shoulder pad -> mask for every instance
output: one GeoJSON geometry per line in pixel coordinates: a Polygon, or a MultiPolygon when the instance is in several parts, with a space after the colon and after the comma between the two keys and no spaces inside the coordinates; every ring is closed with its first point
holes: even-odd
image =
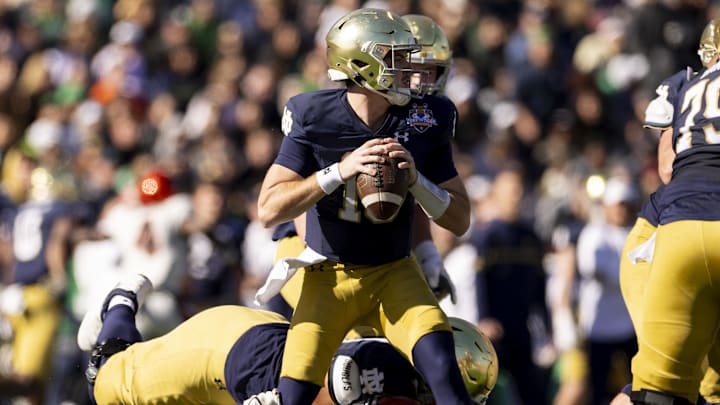
{"type": "Polygon", "coordinates": [[[663,93],[658,91],[659,96],[652,100],[651,100],[646,109],[645,116],[644,127],[649,128],[665,129],[670,127],[672,124],[674,109],[672,105],[667,99],[667,92],[663,93]]]}

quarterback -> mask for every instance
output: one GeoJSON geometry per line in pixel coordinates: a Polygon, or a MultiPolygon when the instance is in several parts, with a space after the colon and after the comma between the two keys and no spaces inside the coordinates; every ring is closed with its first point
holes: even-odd
{"type": "MultiPolygon", "coordinates": [[[[220,306],[202,311],[184,322],[166,335],[143,342],[135,325],[135,314],[152,288],[152,283],[143,275],[134,275],[120,281],[100,306],[87,314],[83,322],[99,326],[86,375],[90,384],[90,396],[97,404],[161,404],[166,403],[263,404],[262,394],[277,385],[285,341],[289,323],[276,313],[239,306],[220,306]]],[[[407,359],[383,339],[358,339],[343,342],[331,360],[324,385],[312,403],[316,405],[339,404],[429,405],[434,403],[429,390],[407,359]]],[[[473,393],[487,397],[497,378],[497,358],[490,342],[466,322],[456,318],[451,318],[456,346],[457,359],[471,382],[469,388],[473,393]]]]}
{"type": "Polygon", "coordinates": [[[412,78],[421,73],[413,68],[409,55],[421,49],[403,18],[385,10],[361,9],[347,14],[331,27],[326,37],[329,75],[332,80],[346,82],[347,89],[323,90],[301,94],[290,99],[283,114],[282,127],[285,136],[279,154],[264,179],[258,200],[258,216],[266,226],[274,226],[306,213],[305,241],[316,260],[302,273],[302,287],[288,333],[278,389],[279,394],[262,403],[291,405],[311,403],[320,388],[334,352],[354,324],[375,324],[382,310],[385,316],[380,331],[413,364],[430,388],[438,404],[472,404],[455,360],[450,324],[425,280],[416,261],[410,256],[415,202],[431,220],[460,236],[468,229],[470,218],[467,194],[454,166],[450,145],[457,114],[454,106],[448,99],[430,95],[422,96],[421,91],[412,88],[412,78]],[[366,216],[358,200],[354,180],[358,173],[375,174],[374,166],[388,157],[403,160],[398,168],[408,170],[409,191],[397,216],[390,222],[374,223],[366,216]]]}
{"type": "MultiPolygon", "coordinates": [[[[675,156],[672,166],[672,178],[658,199],[659,212],[655,246],[652,262],[638,314],[639,350],[633,361],[633,381],[631,397],[634,404],[693,404],[698,396],[703,361],[707,357],[711,369],[716,369],[717,361],[713,344],[720,321],[717,281],[720,276],[720,252],[712,246],[720,235],[720,216],[718,209],[720,202],[720,173],[716,161],[720,155],[718,131],[720,124],[718,101],[720,97],[720,65],[718,61],[718,47],[720,43],[720,20],[715,19],[708,24],[702,36],[699,53],[706,69],[690,78],[680,88],[676,98],[668,101],[672,108],[672,146],[675,156]]],[[[703,383],[703,390],[709,386],[703,383]]]]}
{"type": "MultiPolygon", "coordinates": [[[[439,26],[427,16],[415,14],[401,16],[408,24],[414,37],[421,47],[420,51],[411,55],[412,66],[422,71],[417,80],[417,91],[423,94],[439,95],[443,93],[452,62],[452,55],[447,37],[439,26]]],[[[413,240],[413,254],[420,266],[433,292],[439,300],[449,295],[454,301],[454,288],[443,264],[443,260],[431,238],[429,220],[423,213],[421,208],[416,206],[413,240]]],[[[305,216],[301,215],[294,220],[277,226],[273,234],[273,240],[278,241],[276,260],[286,257],[294,257],[301,253],[304,248],[304,232],[305,216]]],[[[282,297],[287,301],[286,295],[292,294],[301,287],[296,283],[302,276],[297,275],[281,291],[282,297]]],[[[284,314],[287,309],[279,303],[278,310],[284,314]]],[[[271,306],[278,305],[276,301],[270,301],[271,306]]]]}

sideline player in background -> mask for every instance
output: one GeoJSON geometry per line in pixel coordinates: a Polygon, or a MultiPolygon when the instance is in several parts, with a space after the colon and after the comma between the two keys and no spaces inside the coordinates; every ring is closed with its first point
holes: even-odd
{"type": "Polygon", "coordinates": [[[12,225],[12,239],[13,261],[10,284],[3,289],[0,301],[0,315],[7,317],[12,329],[12,382],[10,392],[25,396],[32,404],[43,404],[43,397],[51,368],[55,337],[62,315],[62,299],[67,281],[67,257],[73,235],[73,212],[71,204],[65,198],[72,188],[68,185],[63,185],[50,170],[33,162],[27,162],[36,167],[30,172],[27,199],[19,206],[12,225]]]}
{"type": "Polygon", "coordinates": [[[717,132],[720,125],[720,78],[717,49],[720,44],[720,21],[716,19],[708,24],[701,40],[700,55],[707,69],[691,78],[682,86],[673,104],[672,146],[676,154],[672,168],[672,178],[659,198],[660,211],[654,252],[640,311],[640,329],[639,351],[633,360],[633,389],[631,397],[634,404],[694,404],[698,396],[703,361],[707,356],[711,369],[716,369],[720,359],[713,345],[720,318],[717,283],[720,276],[720,251],[712,247],[720,235],[718,207],[720,203],[720,173],[717,165],[713,163],[720,155],[717,132]]]}
{"type": "MultiPolygon", "coordinates": [[[[90,383],[89,396],[98,404],[123,403],[144,404],[166,402],[229,404],[260,404],[262,400],[250,397],[255,393],[268,391],[277,385],[284,345],[289,323],[276,313],[239,306],[219,306],[202,311],[184,322],[169,333],[158,338],[142,342],[135,324],[135,314],[153,287],[143,275],[133,275],[125,278],[107,295],[102,310],[92,312],[103,319],[86,374],[90,383]]],[[[323,386],[313,404],[397,404],[435,404],[427,387],[408,361],[383,339],[359,339],[344,342],[333,357],[323,386]]],[[[451,317],[457,360],[471,381],[469,391],[485,399],[493,387],[497,374],[497,358],[491,343],[468,323],[451,317]]]]}
{"type": "Polygon", "coordinates": [[[410,82],[415,72],[409,62],[410,54],[420,49],[407,24],[398,16],[385,10],[359,9],[337,21],[327,34],[329,75],[332,80],[347,82],[347,89],[324,90],[302,94],[289,99],[283,118],[283,130],[286,135],[278,156],[266,175],[259,197],[259,217],[266,226],[273,226],[293,219],[306,211],[306,243],[316,259],[311,271],[305,272],[299,301],[291,322],[278,390],[281,394],[262,403],[269,404],[307,404],[316,396],[335,348],[353,325],[377,322],[381,309],[388,318],[380,325],[382,334],[412,362],[432,391],[437,404],[471,404],[453,355],[453,341],[448,322],[410,253],[411,230],[415,200],[432,220],[458,235],[466,232],[470,220],[467,194],[453,164],[450,143],[456,118],[455,107],[448,99],[430,96],[414,100],[410,82]],[[409,170],[409,193],[399,213],[391,223],[373,223],[365,216],[357,198],[353,179],[357,173],[375,174],[373,165],[386,159],[383,155],[402,160],[399,168],[409,170]]]}

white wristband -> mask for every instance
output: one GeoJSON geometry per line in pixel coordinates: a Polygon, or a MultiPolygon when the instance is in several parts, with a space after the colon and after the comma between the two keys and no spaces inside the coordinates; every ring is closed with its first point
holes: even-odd
{"type": "Polygon", "coordinates": [[[408,190],[412,193],[419,205],[430,219],[436,219],[442,216],[450,205],[450,194],[445,190],[441,188],[426,178],[419,172],[417,172],[417,180],[408,190]]]}
{"type": "Polygon", "coordinates": [[[344,183],[339,170],[339,163],[335,163],[327,167],[316,172],[316,177],[320,187],[324,192],[324,193],[328,195],[335,191],[338,187],[344,183]]]}

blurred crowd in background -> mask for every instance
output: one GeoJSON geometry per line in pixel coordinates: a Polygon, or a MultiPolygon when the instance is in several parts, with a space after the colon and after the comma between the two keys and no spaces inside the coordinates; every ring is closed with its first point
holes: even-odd
{"type": "MultiPolygon", "coordinates": [[[[158,288],[155,299],[148,299],[144,331],[151,338],[207,306],[226,303],[248,304],[272,265],[275,246],[270,233],[256,221],[256,198],[260,183],[281,142],[280,117],[285,100],[300,92],[336,86],[326,76],[324,36],[330,25],[347,12],[360,7],[387,8],[400,15],[423,14],[435,19],[449,38],[455,60],[444,92],[458,107],[455,162],[473,200],[474,226],[463,239],[435,230],[435,238],[458,289],[458,303],[442,302],[449,312],[478,324],[497,346],[502,372],[491,404],[601,404],[628,381],[634,335],[617,284],[620,249],[640,205],[657,186],[656,134],[642,128],[645,107],[662,79],[687,66],[699,71],[698,42],[705,24],[720,11],[720,1],[701,0],[305,0],[0,0],[0,152],[2,195],[0,203],[0,266],[9,287],[15,263],[33,257],[32,242],[48,232],[59,261],[48,261],[51,276],[38,281],[51,286],[60,317],[48,357],[42,404],[87,403],[84,361],[75,344],[76,328],[89,303],[103,296],[121,273],[143,265],[158,288]],[[49,224],[19,214],[43,201],[63,207],[49,224]],[[161,199],[146,201],[138,190],[149,177],[164,191],[161,199]]],[[[11,344],[0,349],[0,375],[13,376],[11,344]]],[[[10,343],[13,329],[0,325],[0,337],[10,343]]]]}

